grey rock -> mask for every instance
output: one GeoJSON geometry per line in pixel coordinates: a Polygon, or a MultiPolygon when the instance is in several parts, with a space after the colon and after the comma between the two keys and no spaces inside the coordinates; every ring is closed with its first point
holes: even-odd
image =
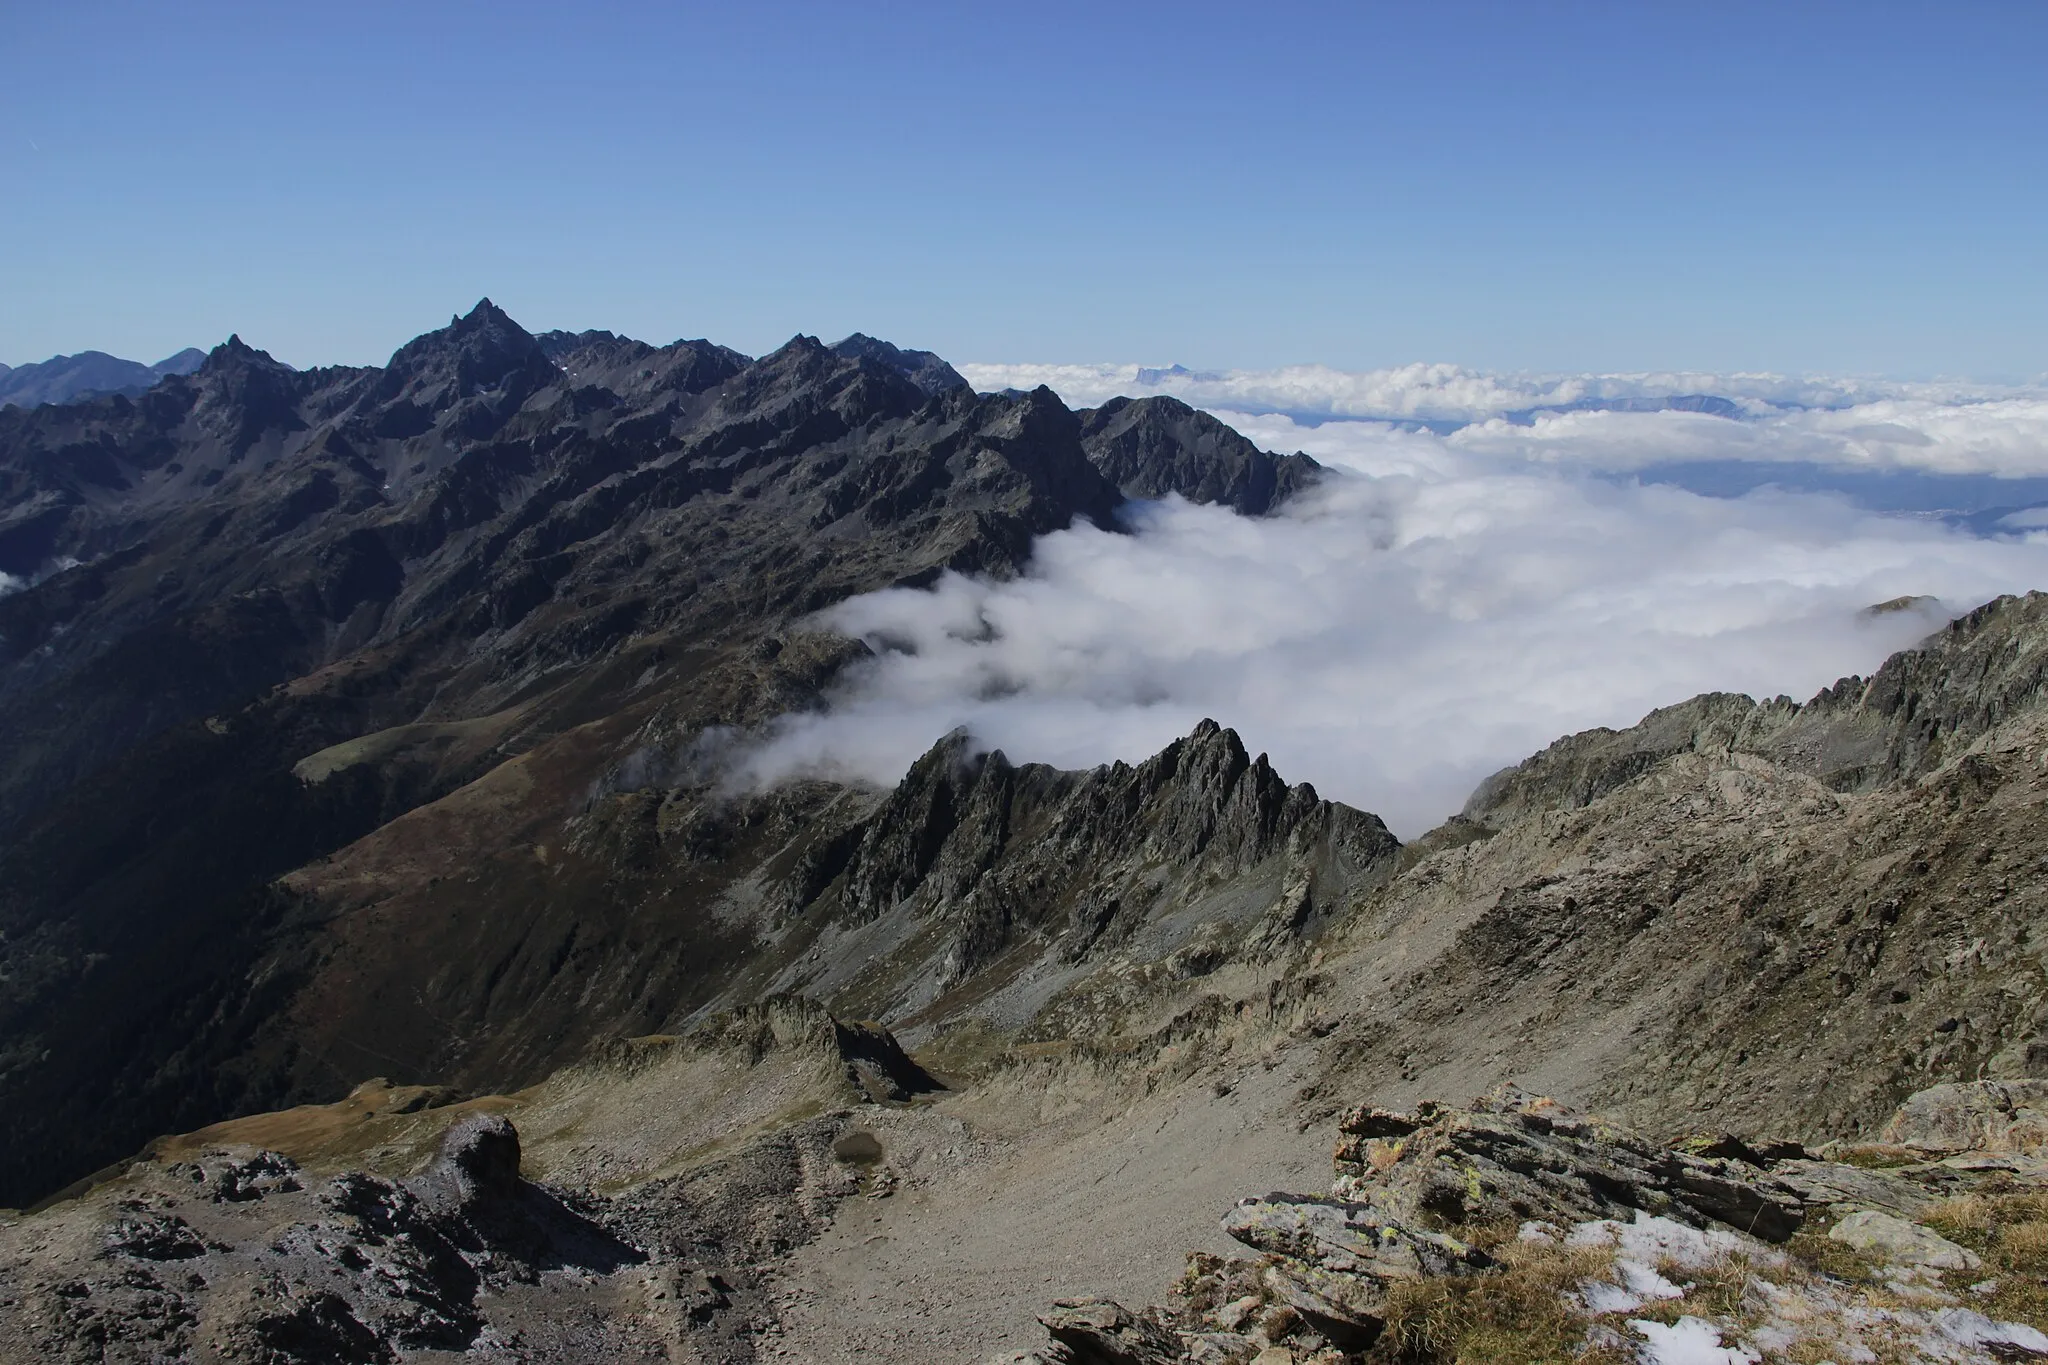
{"type": "Polygon", "coordinates": [[[1310,1328],[1340,1350],[1353,1351],[1365,1349],[1375,1341],[1384,1327],[1385,1290],[1382,1282],[1374,1277],[1341,1273],[1280,1256],[1263,1267],[1262,1280],[1271,1301],[1291,1311],[1310,1328]]]}
{"type": "Polygon", "coordinates": [[[1882,1212],[1863,1210],[1849,1214],[1827,1233],[1829,1238],[1893,1263],[1936,1270],[1977,1270],[1983,1263],[1975,1253],[1921,1225],[1882,1212]]]}
{"type": "Polygon", "coordinates": [[[509,1196],[519,1188],[520,1143],[516,1127],[502,1115],[480,1114],[455,1123],[444,1135],[436,1162],[427,1175],[427,1181],[442,1184],[457,1192],[462,1204],[509,1196]]]}
{"type": "Polygon", "coordinates": [[[1370,1204],[1379,1218],[1411,1228],[1450,1228],[1505,1219],[1567,1223],[1647,1211],[1698,1226],[1713,1220],[1770,1241],[1783,1241],[1800,1229],[1805,1204],[1795,1191],[1745,1163],[1692,1156],[1544,1101],[1510,1093],[1469,1111],[1426,1107],[1406,1117],[1367,1107],[1342,1118],[1336,1160],[1346,1195],[1370,1204]],[[1402,1126],[1409,1131],[1391,1139],[1385,1134],[1402,1126]]]}
{"type": "Polygon", "coordinates": [[[1924,1187],[1893,1173],[1820,1160],[1798,1160],[1777,1163],[1770,1169],[1774,1180],[1793,1191],[1807,1206],[1847,1211],[1857,1208],[1868,1208],[1909,1218],[1934,1200],[1924,1187]]]}
{"type": "Polygon", "coordinates": [[[1246,1245],[1333,1271],[1385,1281],[1462,1273],[1492,1264],[1483,1252],[1442,1234],[1418,1231],[1377,1219],[1373,1205],[1277,1193],[1241,1201],[1222,1220],[1223,1231],[1246,1245]]]}
{"type": "Polygon", "coordinates": [[[1113,1300],[1096,1297],[1061,1299],[1039,1319],[1059,1347],[1063,1348],[1074,1365],[1173,1365],[1182,1359],[1183,1349],[1179,1336],[1154,1318],[1133,1313],[1113,1300]]]}
{"type": "Polygon", "coordinates": [[[1951,1152],[1962,1151],[2037,1154],[2048,1148],[2048,1079],[1973,1081],[1938,1085],[1912,1095],[1884,1127],[1879,1137],[1884,1142],[1951,1152]]]}

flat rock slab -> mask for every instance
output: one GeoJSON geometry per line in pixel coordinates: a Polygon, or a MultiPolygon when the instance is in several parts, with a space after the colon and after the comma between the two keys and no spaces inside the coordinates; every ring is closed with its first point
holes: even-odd
{"type": "Polygon", "coordinates": [[[1982,1262],[1973,1252],[1919,1224],[1880,1212],[1864,1210],[1849,1214],[1828,1233],[1829,1238],[1895,1264],[1938,1270],[1977,1270],[1982,1262]]]}

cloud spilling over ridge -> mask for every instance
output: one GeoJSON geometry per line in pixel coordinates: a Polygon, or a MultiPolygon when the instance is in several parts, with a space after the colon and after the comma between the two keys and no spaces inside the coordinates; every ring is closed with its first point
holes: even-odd
{"type": "Polygon", "coordinates": [[[1337,471],[1321,488],[1265,520],[1172,500],[1138,507],[1130,536],[1082,526],[1041,539],[1030,572],[1008,583],[949,576],[929,590],[891,590],[854,599],[826,613],[825,624],[873,642],[881,656],[852,674],[827,713],[787,717],[742,758],[747,779],[765,783],[808,772],[891,783],[940,735],[960,724],[1013,758],[1076,766],[1146,756],[1208,715],[1236,728],[1288,778],[1377,813],[1410,837],[1457,809],[1479,779],[1574,730],[1632,724],[1650,709],[1714,689],[1803,698],[1847,673],[1866,673],[1942,619],[1912,611],[1871,617],[1861,609],[1896,597],[1932,594],[1959,611],[1999,593],[2048,586],[2048,532],[1974,536],[1936,520],[1878,515],[1837,494],[1763,490],[1735,499],[1601,475],[1616,459],[1554,430],[1472,428],[1447,437],[1352,421],[1304,428],[1283,417],[1234,417],[1232,422],[1265,448],[1305,449],[1337,471]],[[1553,441],[1553,458],[1499,442],[1553,441]]]}

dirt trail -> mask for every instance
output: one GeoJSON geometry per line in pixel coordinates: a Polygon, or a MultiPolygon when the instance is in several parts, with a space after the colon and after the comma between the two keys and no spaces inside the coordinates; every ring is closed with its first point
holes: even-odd
{"type": "MultiPolygon", "coordinates": [[[[811,1362],[978,1361],[992,1354],[1044,1343],[1037,1316],[1057,1297],[1100,1292],[1139,1302],[1157,1299],[1180,1273],[1190,1249],[1230,1250],[1217,1219],[1249,1190],[1320,1187],[1327,1179],[1333,1130],[1327,1121],[1297,1132],[1296,1105],[1289,1103],[1302,1077],[1285,1061],[1270,1072],[1256,1067],[1221,1097],[1207,1080],[1104,1112],[1084,1127],[1013,1128],[998,1141],[962,1142],[963,1158],[942,1164],[911,1157],[912,1176],[889,1198],[852,1200],[820,1240],[798,1251],[782,1270],[783,1336],[763,1347],[766,1358],[811,1362]]],[[[955,1115],[969,1116],[966,1134],[1002,1133],[1006,1116],[986,1097],[963,1096],[920,1116],[877,1127],[885,1144],[930,1142],[926,1134],[955,1115]]]]}

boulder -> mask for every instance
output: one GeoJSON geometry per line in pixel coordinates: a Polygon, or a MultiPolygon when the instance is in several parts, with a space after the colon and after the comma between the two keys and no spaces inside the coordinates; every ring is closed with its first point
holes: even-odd
{"type": "Polygon", "coordinates": [[[1850,1214],[1828,1232],[1829,1238],[1896,1265],[1936,1270],[1978,1270],[1982,1263],[1978,1255],[1921,1225],[1882,1212],[1862,1210],[1850,1214]]]}
{"type": "Polygon", "coordinates": [[[1840,1213],[1864,1207],[1909,1218],[1935,1199],[1921,1186],[1895,1174],[1827,1161],[1799,1160],[1779,1163],[1772,1168],[1773,1179],[1796,1194],[1811,1208],[1826,1208],[1840,1213]]]}
{"type": "Polygon", "coordinates": [[[1491,1264],[1488,1256],[1452,1237],[1389,1224],[1374,1218],[1372,1205],[1322,1198],[1277,1193],[1242,1200],[1222,1220],[1223,1231],[1247,1246],[1313,1264],[1326,1270],[1370,1277],[1380,1281],[1457,1273],[1491,1264]]]}
{"type": "Polygon", "coordinates": [[[2048,1080],[2010,1080],[1941,1084],[1914,1094],[1890,1119],[1879,1136],[1883,1142],[1947,1152],[1975,1151],[2041,1154],[2048,1148],[2048,1080]]]}
{"type": "Polygon", "coordinates": [[[1072,1365],[1174,1365],[1182,1359],[1183,1349],[1179,1335],[1152,1317],[1135,1315],[1113,1300],[1097,1297],[1061,1299],[1040,1320],[1072,1365]]]}
{"type": "Polygon", "coordinates": [[[422,1179],[422,1184],[447,1201],[465,1207],[481,1201],[510,1195],[519,1188],[520,1140],[515,1126],[501,1114],[478,1114],[462,1120],[445,1132],[435,1161],[422,1179]]]}

